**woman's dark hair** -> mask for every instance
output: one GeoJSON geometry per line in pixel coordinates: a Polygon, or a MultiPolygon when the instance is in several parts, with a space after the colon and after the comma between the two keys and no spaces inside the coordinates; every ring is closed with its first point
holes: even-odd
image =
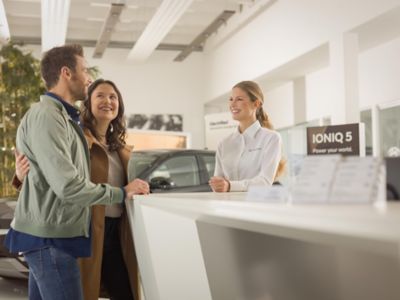
{"type": "MultiPolygon", "coordinates": [[[[261,103],[261,106],[257,109],[256,116],[257,120],[260,122],[261,126],[269,129],[273,131],[273,126],[271,122],[267,113],[263,109],[264,100],[264,96],[262,91],[260,87],[256,82],[252,81],[242,81],[238,83],[232,88],[239,88],[247,94],[252,102],[254,102],[258,99],[261,103]]],[[[277,170],[275,175],[275,179],[281,176],[285,172],[286,166],[286,161],[283,157],[279,162],[277,170]]]]}
{"type": "Polygon", "coordinates": [[[83,102],[81,118],[84,127],[90,130],[93,135],[98,139],[100,138],[99,133],[95,131],[96,120],[92,112],[91,107],[91,98],[93,93],[98,86],[103,84],[107,84],[113,87],[118,97],[119,107],[117,117],[111,121],[109,128],[107,130],[105,139],[109,147],[109,150],[112,151],[118,150],[126,144],[125,140],[126,134],[126,127],[124,113],[124,106],[122,96],[118,88],[111,80],[98,79],[89,86],[88,91],[88,95],[87,99],[83,102]]]}

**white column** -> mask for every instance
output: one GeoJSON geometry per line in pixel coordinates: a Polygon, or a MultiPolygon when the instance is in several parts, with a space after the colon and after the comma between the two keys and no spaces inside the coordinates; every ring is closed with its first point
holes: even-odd
{"type": "Polygon", "coordinates": [[[359,101],[358,74],[358,38],[357,34],[351,33],[344,33],[330,41],[330,67],[332,74],[332,92],[334,104],[332,106],[332,124],[356,123],[360,122],[359,101]]]}
{"type": "Polygon", "coordinates": [[[305,77],[303,76],[301,77],[295,78],[293,81],[293,102],[294,124],[298,124],[303,123],[307,121],[306,114],[306,86],[305,77]]]}

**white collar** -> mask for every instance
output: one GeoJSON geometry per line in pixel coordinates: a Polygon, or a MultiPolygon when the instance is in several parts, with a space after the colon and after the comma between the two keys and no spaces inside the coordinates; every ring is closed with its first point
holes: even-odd
{"type": "MultiPolygon", "coordinates": [[[[253,124],[246,129],[242,134],[245,136],[250,137],[255,137],[255,136],[257,132],[261,127],[260,123],[257,119],[253,124]]],[[[237,128],[237,134],[241,134],[239,130],[239,125],[237,128]]]]}

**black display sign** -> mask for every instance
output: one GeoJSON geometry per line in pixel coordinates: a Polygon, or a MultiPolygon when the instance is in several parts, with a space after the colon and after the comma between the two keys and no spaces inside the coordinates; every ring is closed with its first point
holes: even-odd
{"type": "Polygon", "coordinates": [[[360,134],[360,123],[353,123],[355,124],[335,125],[330,126],[310,127],[307,128],[307,155],[313,155],[339,154],[346,155],[360,155],[360,134]]]}

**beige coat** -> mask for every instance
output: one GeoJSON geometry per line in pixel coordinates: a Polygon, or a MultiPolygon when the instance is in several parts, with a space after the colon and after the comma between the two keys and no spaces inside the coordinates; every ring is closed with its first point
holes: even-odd
{"type": "MultiPolygon", "coordinates": [[[[99,299],[100,287],[101,269],[103,249],[105,214],[105,205],[96,205],[92,207],[92,216],[91,220],[92,230],[92,257],[79,259],[84,297],[85,300],[95,300],[99,299]]],[[[126,212],[124,211],[121,220],[120,237],[123,255],[127,268],[130,279],[131,286],[135,299],[139,299],[138,292],[138,269],[132,236],[126,212]]],[[[106,153],[102,147],[89,130],[85,129],[84,132],[89,146],[91,163],[91,181],[95,183],[106,183],[108,180],[108,158],[106,153]]],[[[122,164],[126,173],[128,163],[132,149],[126,145],[124,148],[118,151],[122,164]]]]}

